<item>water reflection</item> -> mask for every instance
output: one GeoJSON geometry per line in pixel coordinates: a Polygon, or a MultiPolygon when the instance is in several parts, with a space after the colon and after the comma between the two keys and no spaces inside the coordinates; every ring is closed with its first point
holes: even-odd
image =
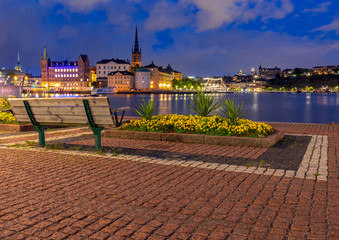
{"type": "MultiPolygon", "coordinates": [[[[244,102],[243,108],[246,108],[246,118],[257,121],[292,122],[324,123],[339,122],[339,94],[312,94],[272,93],[243,93],[225,94],[213,93],[208,96],[215,96],[215,101],[222,101],[228,98],[232,98],[238,103],[244,102]]],[[[190,115],[195,113],[188,107],[191,105],[193,94],[115,94],[111,95],[104,95],[109,96],[113,108],[128,106],[135,109],[143,99],[147,102],[149,100],[153,100],[158,101],[159,108],[163,108],[161,113],[166,114],[174,113],[190,115]]],[[[47,97],[80,97],[89,95],[73,94],[47,94],[47,97]]],[[[125,114],[135,116],[134,111],[129,111],[125,114]]],[[[32,94],[28,97],[41,97],[41,95],[36,94],[32,94]]]]}

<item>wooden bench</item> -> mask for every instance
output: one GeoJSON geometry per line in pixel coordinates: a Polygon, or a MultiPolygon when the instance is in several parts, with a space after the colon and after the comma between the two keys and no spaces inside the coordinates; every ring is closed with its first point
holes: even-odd
{"type": "Polygon", "coordinates": [[[90,126],[95,136],[95,150],[101,150],[101,131],[106,127],[116,127],[121,126],[125,112],[130,107],[111,109],[109,99],[108,97],[80,97],[78,98],[17,98],[9,99],[11,110],[17,120],[21,123],[32,123],[39,134],[39,146],[45,146],[45,138],[44,131],[47,125],[86,126],[90,126]],[[121,117],[117,114],[121,112],[121,117]]]}

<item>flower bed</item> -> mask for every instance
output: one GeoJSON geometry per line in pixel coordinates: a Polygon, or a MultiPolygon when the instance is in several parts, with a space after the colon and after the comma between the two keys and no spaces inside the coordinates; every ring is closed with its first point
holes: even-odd
{"type": "Polygon", "coordinates": [[[174,114],[170,115],[161,115],[154,117],[149,121],[143,119],[137,120],[133,120],[120,129],[118,130],[106,130],[103,135],[107,137],[129,139],[163,141],[205,144],[256,147],[270,147],[284,137],[283,133],[276,131],[268,124],[246,120],[239,120],[238,125],[229,125],[226,119],[218,116],[210,117],[189,116],[177,115],[174,114]]]}
{"type": "Polygon", "coordinates": [[[19,123],[15,118],[13,114],[10,112],[0,112],[0,124],[16,124],[18,125],[19,123]]]}
{"type": "Polygon", "coordinates": [[[260,122],[254,122],[249,120],[243,119],[238,120],[238,125],[230,125],[227,119],[219,116],[208,117],[204,117],[193,115],[188,116],[184,115],[171,114],[169,115],[160,115],[153,117],[150,121],[143,119],[132,121],[126,124],[122,129],[129,131],[155,132],[174,133],[202,134],[205,135],[228,136],[247,137],[265,137],[274,131],[270,125],[260,122]]]}

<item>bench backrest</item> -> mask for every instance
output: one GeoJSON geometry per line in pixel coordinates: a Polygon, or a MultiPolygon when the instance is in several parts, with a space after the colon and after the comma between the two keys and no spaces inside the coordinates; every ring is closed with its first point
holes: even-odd
{"type": "Polygon", "coordinates": [[[114,126],[114,124],[111,113],[108,97],[81,97],[77,98],[18,98],[9,99],[9,102],[12,108],[15,118],[21,123],[32,123],[25,107],[24,101],[28,102],[36,122],[41,125],[89,125],[89,123],[83,100],[87,100],[89,104],[91,114],[93,117],[94,123],[98,126],[114,126]]]}

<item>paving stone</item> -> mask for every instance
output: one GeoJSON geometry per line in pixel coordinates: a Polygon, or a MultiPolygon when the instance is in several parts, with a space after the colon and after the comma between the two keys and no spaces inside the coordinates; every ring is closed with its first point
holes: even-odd
{"type": "MultiPolygon", "coordinates": [[[[199,145],[194,148],[189,144],[166,144],[153,141],[106,141],[104,137],[103,145],[110,144],[115,148],[119,148],[119,144],[127,144],[131,148],[149,144],[149,151],[139,156],[127,155],[110,156],[66,150],[62,151],[25,148],[8,148],[0,145],[0,238],[9,239],[66,239],[226,239],[303,239],[307,237],[311,239],[338,239],[337,214],[339,199],[337,194],[338,172],[339,133],[337,125],[272,123],[275,128],[285,132],[298,134],[298,138],[289,138],[294,143],[279,149],[238,149],[225,146],[222,154],[204,145],[199,145]],[[274,156],[274,151],[285,154],[280,163],[267,161],[258,167],[260,160],[268,159],[274,156]],[[175,151],[177,152],[176,160],[168,160],[175,151]],[[312,156],[319,154],[319,159],[312,161],[312,156]],[[320,175],[308,175],[316,170],[320,175]],[[313,153],[313,146],[320,150],[313,153]],[[250,158],[249,153],[253,156],[258,154],[257,158],[250,158]],[[246,159],[241,153],[247,151],[246,159]]],[[[9,143],[33,139],[37,139],[37,135],[27,135],[20,138],[15,134],[15,138],[8,135],[5,140],[9,143]]],[[[84,137],[78,132],[79,136],[73,138],[68,144],[80,141],[94,144],[92,136],[84,137]]],[[[66,136],[65,131],[46,137],[59,140],[66,136]]]]}

